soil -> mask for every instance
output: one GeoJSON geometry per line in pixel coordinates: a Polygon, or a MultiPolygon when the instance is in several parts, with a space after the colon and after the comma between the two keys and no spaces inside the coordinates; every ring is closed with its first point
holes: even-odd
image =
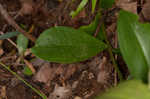
{"type": "MultiPolygon", "coordinates": [[[[20,56],[16,47],[8,40],[0,40],[0,61],[11,68],[15,72],[21,77],[28,82],[34,87],[42,92],[47,95],[48,99],[94,99],[95,96],[100,95],[110,88],[118,84],[119,80],[113,65],[112,64],[108,51],[106,50],[94,57],[82,62],[74,64],[61,64],[43,61],[35,57],[30,51],[26,51],[28,54],[24,57],[28,63],[23,63],[25,62],[20,61],[20,56]],[[35,72],[32,76],[28,76],[23,73],[23,68],[27,65],[31,65],[35,68],[35,72]]],[[[19,26],[24,26],[24,30],[29,31],[31,28],[31,35],[37,38],[45,29],[56,26],[67,26],[75,28],[79,28],[80,26],[90,24],[94,19],[95,15],[97,11],[93,15],[91,12],[91,3],[90,1],[83,11],[81,11],[79,15],[73,19],[71,18],[70,13],[71,11],[75,10],[80,2],[80,0],[75,0],[72,4],[72,0],[0,0],[0,2],[7,11],[8,13],[15,21],[19,26]]],[[[42,98],[21,81],[18,79],[4,68],[0,65],[0,99],[40,99],[42,98]]],[[[133,8],[133,2],[137,10],[136,11],[132,9],[132,12],[141,14],[141,20],[149,20],[147,14],[147,8],[145,7],[142,14],[139,12],[142,12],[141,7],[144,3],[140,0],[120,0],[122,1],[117,0],[115,6],[107,11],[110,12],[110,16],[105,20],[107,30],[107,34],[110,42],[112,44],[113,48],[117,48],[118,43],[116,41],[116,23],[119,11],[118,8],[124,8],[124,4],[129,6],[127,10],[131,10],[131,5],[133,8]],[[135,1],[139,3],[138,5],[135,5],[135,1]],[[143,14],[144,14],[145,18],[142,18],[143,14]],[[123,1],[130,1],[128,3],[123,1]]],[[[117,63],[119,67],[122,72],[125,79],[128,77],[129,73],[125,63],[120,55],[114,54],[117,63]]],[[[11,25],[7,23],[5,19],[0,14],[0,29],[3,33],[15,31],[15,29],[11,25]]],[[[16,37],[12,37],[10,41],[16,42],[16,37]]],[[[28,48],[32,47],[35,43],[30,42],[28,48]]]]}

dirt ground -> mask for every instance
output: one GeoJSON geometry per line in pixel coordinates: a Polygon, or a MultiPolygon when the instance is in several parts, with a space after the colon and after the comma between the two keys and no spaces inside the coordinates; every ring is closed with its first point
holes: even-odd
{"type": "MultiPolygon", "coordinates": [[[[47,95],[48,99],[94,99],[94,97],[105,92],[107,90],[113,86],[116,86],[119,80],[115,70],[112,64],[109,54],[107,50],[88,60],[80,63],[72,64],[60,64],[49,62],[47,62],[35,57],[29,50],[26,51],[25,62],[20,61],[20,57],[17,49],[14,43],[16,43],[16,37],[14,37],[9,40],[0,40],[0,61],[11,68],[15,72],[34,87],[42,92],[47,95]],[[32,65],[35,71],[32,76],[28,76],[23,73],[23,68],[27,65],[32,65]]],[[[72,4],[72,0],[0,0],[0,2],[7,11],[9,15],[13,18],[18,25],[23,25],[27,31],[30,30],[32,35],[37,38],[42,31],[51,27],[58,26],[68,26],[78,28],[83,25],[87,25],[94,20],[95,14],[91,14],[91,0],[82,12],[78,16],[73,19],[69,15],[72,10],[75,10],[80,2],[80,0],[75,0],[72,4]]],[[[105,20],[107,33],[110,42],[114,49],[118,47],[116,31],[116,23],[118,15],[119,9],[120,8],[130,11],[134,13],[139,13],[141,21],[149,20],[149,14],[150,8],[146,5],[145,0],[116,0],[116,4],[112,8],[107,10],[112,14],[105,20]]],[[[0,65],[0,99],[40,99],[42,98],[38,95],[31,89],[0,65]]],[[[126,79],[129,73],[127,68],[121,56],[116,54],[114,54],[117,63],[119,67],[122,72],[125,79],[126,79]]],[[[5,19],[0,14],[0,31],[4,33],[8,32],[15,31],[15,30],[11,25],[7,23],[5,19]]],[[[35,45],[30,41],[29,48],[35,45]]]]}

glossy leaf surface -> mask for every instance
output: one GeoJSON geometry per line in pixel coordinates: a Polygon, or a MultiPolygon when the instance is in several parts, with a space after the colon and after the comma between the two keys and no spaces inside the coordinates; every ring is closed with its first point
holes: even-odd
{"type": "Polygon", "coordinates": [[[69,27],[65,27],[59,26],[60,27],[55,27],[47,30],[42,33],[36,42],[36,45],[32,48],[32,52],[37,56],[45,60],[53,62],[66,63],[70,63],[82,61],[87,59],[91,57],[96,55],[98,53],[102,51],[106,48],[106,45],[102,42],[98,40],[84,32],[79,30],[74,29],[69,27]]]}
{"type": "Polygon", "coordinates": [[[97,0],[92,0],[92,13],[94,13],[96,6],[97,0]]]}
{"type": "Polygon", "coordinates": [[[140,81],[132,80],[128,81],[122,83],[115,88],[113,88],[109,91],[104,94],[99,96],[96,98],[94,99],[148,99],[150,98],[150,94],[148,93],[150,93],[150,89],[147,87],[149,86],[147,86],[140,81]]]}
{"type": "Polygon", "coordinates": [[[138,79],[142,79],[143,81],[147,81],[148,72],[150,65],[150,45],[149,47],[150,41],[150,24],[142,24],[138,22],[138,16],[129,12],[125,11],[122,10],[119,15],[117,31],[118,33],[119,43],[121,51],[122,54],[124,59],[127,64],[131,74],[132,74],[132,76],[138,79]]]}

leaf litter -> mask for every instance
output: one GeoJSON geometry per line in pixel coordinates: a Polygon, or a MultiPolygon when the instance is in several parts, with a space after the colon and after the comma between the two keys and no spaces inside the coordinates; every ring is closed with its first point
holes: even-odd
{"type": "MultiPolygon", "coordinates": [[[[11,46],[9,42],[5,40],[2,40],[3,44],[0,44],[0,58],[5,64],[10,65],[12,70],[16,72],[22,77],[29,82],[35,87],[46,94],[49,99],[91,99],[95,96],[102,93],[110,87],[114,85],[117,78],[109,56],[106,51],[86,61],[80,63],[72,64],[61,64],[53,63],[45,61],[35,58],[32,52],[25,56],[25,59],[29,61],[33,66],[37,70],[33,76],[27,76],[23,74],[23,67],[26,65],[23,63],[16,64],[18,53],[16,48],[11,46]]],[[[28,30],[33,23],[36,27],[33,31],[32,35],[38,37],[42,31],[50,27],[57,26],[70,26],[76,28],[80,27],[82,25],[88,25],[93,20],[95,15],[91,14],[90,6],[88,5],[78,16],[73,19],[69,16],[70,12],[76,9],[81,0],[77,0],[72,4],[70,4],[71,0],[64,0],[60,1],[52,0],[9,0],[1,0],[0,3],[2,3],[5,8],[7,8],[8,13],[14,18],[17,23],[25,25],[28,30]]],[[[9,99],[21,99],[19,98],[28,99],[37,99],[41,98],[30,89],[20,82],[19,82],[8,72],[4,68],[0,67],[0,91],[4,91],[3,92],[0,97],[0,98],[5,96],[9,99]]],[[[109,41],[111,42],[112,46],[114,46],[116,31],[116,22],[118,11],[114,11],[115,14],[111,16],[109,20],[106,20],[107,33],[109,37],[109,41]]],[[[139,6],[137,1],[133,0],[116,0],[116,5],[112,8],[118,8],[118,7],[131,12],[136,13],[139,6]]],[[[149,1],[147,0],[144,4],[140,3],[142,9],[140,13],[142,13],[144,17],[144,20],[149,20],[149,6],[148,8],[149,1]]],[[[15,30],[11,26],[7,25],[3,31],[4,24],[7,24],[1,16],[0,19],[0,28],[4,33],[15,30]]],[[[119,61],[119,64],[123,64],[121,67],[124,66],[124,61],[119,61]]],[[[10,39],[15,42],[15,37],[10,39]]],[[[29,47],[34,45],[30,42],[29,47]]],[[[119,60],[117,57],[116,60],[119,60]]],[[[119,57],[118,55],[115,56],[119,57]]]]}

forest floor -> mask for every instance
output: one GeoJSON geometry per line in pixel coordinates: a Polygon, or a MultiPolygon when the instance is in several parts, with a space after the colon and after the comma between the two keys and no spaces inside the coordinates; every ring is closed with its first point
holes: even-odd
{"type": "MultiPolygon", "coordinates": [[[[10,68],[26,81],[30,83],[34,87],[42,92],[50,99],[94,99],[94,97],[103,93],[112,87],[117,85],[119,81],[118,77],[110,58],[108,51],[106,50],[96,56],[89,59],[83,62],[72,64],[61,64],[44,61],[36,57],[28,49],[25,53],[24,60],[22,62],[16,46],[16,37],[12,37],[14,38],[4,40],[0,40],[0,62],[4,63],[6,66],[10,66],[10,68]],[[24,66],[31,66],[34,72],[32,76],[28,76],[24,74],[24,66]]],[[[30,34],[37,38],[43,31],[49,28],[56,26],[67,26],[75,28],[78,28],[83,25],[88,25],[93,21],[97,11],[93,15],[91,12],[91,1],[86,5],[85,9],[80,12],[79,15],[72,19],[70,15],[70,12],[76,9],[79,4],[81,0],[75,0],[72,4],[72,0],[0,0],[0,4],[7,10],[7,12],[18,25],[24,27],[26,31],[30,30],[30,34]]],[[[118,43],[117,38],[116,27],[119,9],[121,8],[130,11],[139,15],[142,22],[150,20],[150,6],[148,6],[148,3],[143,0],[116,0],[116,4],[111,8],[107,10],[110,12],[110,16],[105,20],[107,35],[111,44],[113,48],[118,48],[118,43]]],[[[41,97],[37,94],[25,84],[4,68],[0,64],[0,99],[41,99],[41,97]]],[[[16,31],[14,27],[0,14],[0,33],[2,34],[8,32],[16,31]]],[[[117,63],[125,79],[126,79],[129,73],[127,68],[121,56],[122,55],[114,54],[117,63]]],[[[32,47],[34,43],[30,42],[28,48],[32,47]]]]}

